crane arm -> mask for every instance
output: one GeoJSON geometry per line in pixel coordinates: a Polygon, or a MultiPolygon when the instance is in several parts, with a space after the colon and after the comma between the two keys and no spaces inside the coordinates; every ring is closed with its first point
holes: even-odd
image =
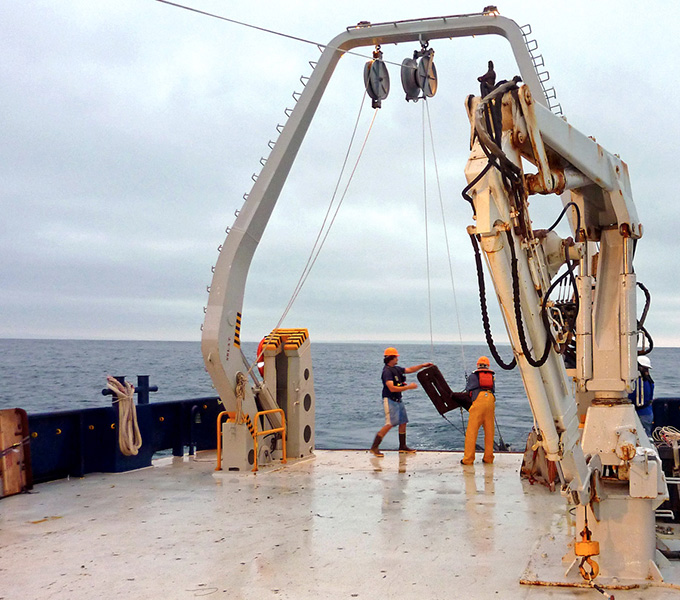
{"type": "MultiPolygon", "coordinates": [[[[593,471],[601,471],[603,463],[617,467],[634,459],[638,447],[650,447],[627,399],[636,377],[637,334],[632,242],[643,234],[633,202],[626,164],[533,100],[530,89],[516,80],[501,85],[484,98],[468,97],[466,104],[473,131],[471,152],[466,169],[470,199],[474,208],[475,225],[467,229],[484,254],[547,457],[557,462],[565,490],[577,503],[588,505],[593,497],[593,471]],[[571,237],[563,241],[553,230],[534,230],[529,211],[529,197],[534,194],[561,194],[565,209],[571,208],[571,237]],[[566,264],[574,285],[573,303],[562,305],[550,299],[556,273],[566,264]],[[622,406],[638,437],[623,435],[624,424],[606,425],[613,415],[605,410],[622,406]],[[564,362],[570,341],[575,342],[569,370],[564,362]],[[605,412],[588,410],[594,407],[604,408],[605,412]],[[531,164],[536,172],[524,172],[531,164]]],[[[666,494],[665,483],[653,476],[655,501],[666,494]]]]}

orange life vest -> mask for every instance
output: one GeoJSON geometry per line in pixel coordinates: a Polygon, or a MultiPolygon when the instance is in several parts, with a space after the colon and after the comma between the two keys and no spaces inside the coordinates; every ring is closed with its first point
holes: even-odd
{"type": "Polygon", "coordinates": [[[484,369],[477,369],[476,374],[477,372],[480,388],[484,390],[492,390],[494,385],[494,372],[490,370],[484,369]]]}

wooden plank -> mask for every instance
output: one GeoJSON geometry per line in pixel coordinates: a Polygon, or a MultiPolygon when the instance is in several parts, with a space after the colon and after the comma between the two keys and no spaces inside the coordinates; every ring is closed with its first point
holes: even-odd
{"type": "Polygon", "coordinates": [[[28,471],[26,445],[22,442],[28,434],[26,412],[20,409],[0,410],[0,454],[4,454],[0,458],[0,497],[7,496],[20,493],[30,487],[30,483],[27,479],[28,471]],[[16,444],[15,448],[5,453],[4,451],[11,448],[16,444]]]}

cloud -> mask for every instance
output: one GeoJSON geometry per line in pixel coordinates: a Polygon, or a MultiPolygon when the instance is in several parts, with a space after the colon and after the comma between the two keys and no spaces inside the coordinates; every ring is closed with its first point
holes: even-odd
{"type": "MultiPolygon", "coordinates": [[[[294,98],[320,52],[316,46],[256,31],[154,2],[103,0],[99,3],[46,1],[0,7],[0,127],[3,132],[0,161],[2,219],[0,223],[1,336],[197,340],[217,249],[261,166],[294,98]]],[[[389,63],[393,91],[383,104],[325,246],[287,321],[310,328],[315,339],[429,339],[430,305],[435,338],[482,340],[473,257],[465,229],[472,222],[469,206],[461,199],[470,128],[462,105],[467,94],[477,92],[477,78],[491,57],[505,79],[517,73],[507,43],[500,38],[480,37],[434,43],[440,86],[425,115],[422,104],[405,103],[397,66],[414,48],[392,45],[382,48],[389,63]],[[438,181],[431,151],[423,163],[423,121],[432,119],[438,181]],[[444,208],[458,310],[453,301],[440,206],[444,208]]],[[[636,272],[656,296],[646,325],[666,344],[678,344],[677,287],[663,259],[672,247],[679,210],[669,183],[676,168],[673,129],[678,100],[668,84],[677,68],[679,8],[653,2],[633,16],[612,3],[516,2],[507,14],[521,25],[530,22],[570,123],[628,162],[637,206],[646,231],[636,254],[636,272]],[[640,43],[641,30],[654,44],[640,43]]],[[[300,276],[333,194],[362,101],[364,57],[344,56],[331,81],[252,263],[244,308],[244,336],[256,340],[275,325],[300,276]]],[[[404,1],[377,6],[351,1],[333,6],[301,0],[280,5],[258,1],[237,5],[205,0],[191,6],[322,43],[360,19],[376,22],[422,16],[422,9],[404,1]]],[[[545,226],[560,212],[557,199],[540,197],[530,201],[535,226],[545,226]]],[[[373,114],[365,105],[337,202],[341,196],[373,114]]],[[[434,1],[426,9],[434,15],[450,13],[451,3],[434,1]]],[[[498,337],[505,337],[497,308],[490,298],[498,337]]],[[[472,13],[481,7],[469,1],[456,9],[472,13]]]]}

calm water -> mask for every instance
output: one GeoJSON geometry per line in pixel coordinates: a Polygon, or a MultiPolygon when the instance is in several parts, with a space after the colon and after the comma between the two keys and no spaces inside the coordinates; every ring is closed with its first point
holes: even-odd
{"type": "MultiPolygon", "coordinates": [[[[0,339],[0,408],[23,407],[28,413],[102,406],[111,401],[101,395],[108,375],[124,375],[135,384],[137,375],[150,375],[150,384],[159,386],[159,391],[151,396],[151,402],[215,395],[210,379],[204,369],[199,342],[82,341],[78,340],[18,340],[0,339]]],[[[312,343],[312,350],[316,397],[316,445],[320,448],[366,448],[383,422],[380,377],[384,344],[334,344],[312,343]]],[[[409,419],[408,444],[421,449],[461,449],[463,442],[461,415],[454,411],[447,414],[451,424],[441,417],[421,389],[404,393],[409,419]]],[[[497,419],[503,440],[516,449],[523,449],[532,420],[518,370],[507,372],[497,368],[497,419]]],[[[399,344],[400,365],[407,366],[429,361],[436,363],[454,391],[464,388],[465,364],[469,373],[480,354],[489,355],[486,346],[437,345],[433,350],[427,344],[399,344]]],[[[658,348],[651,356],[656,384],[656,397],[680,397],[680,377],[676,368],[680,361],[680,348],[658,348]]],[[[397,435],[393,430],[382,445],[387,449],[397,446],[397,435]]],[[[254,360],[256,344],[245,343],[245,355],[254,360]]],[[[509,347],[502,354],[510,356],[509,347]]]]}

